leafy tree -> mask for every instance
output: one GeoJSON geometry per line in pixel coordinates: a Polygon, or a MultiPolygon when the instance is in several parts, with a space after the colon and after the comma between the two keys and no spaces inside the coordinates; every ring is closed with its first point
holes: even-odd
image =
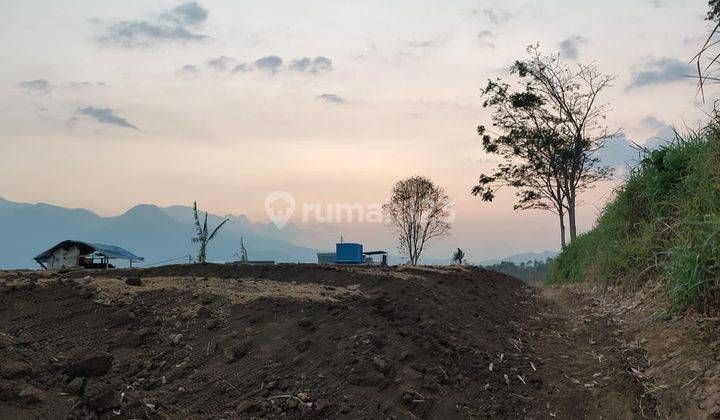
{"type": "Polygon", "coordinates": [[[492,110],[492,125],[498,132],[479,125],[478,130],[485,152],[499,156],[501,160],[494,172],[481,175],[471,194],[481,196],[483,201],[492,201],[500,188],[509,187],[516,189],[518,200],[514,210],[537,209],[549,210],[558,215],[562,246],[566,246],[565,231],[565,214],[567,216],[571,240],[577,236],[576,211],[578,195],[599,181],[611,177],[612,169],[601,164],[597,154],[607,140],[617,134],[608,132],[603,123],[607,109],[606,105],[598,103],[598,96],[615,78],[600,73],[594,65],[568,66],[561,61],[559,55],[542,56],[538,45],[528,47],[528,59],[514,62],[509,72],[518,80],[512,85],[499,79],[490,80],[482,92],[485,99],[483,106],[492,110]]]}
{"type": "Polygon", "coordinates": [[[720,0],[709,0],[708,2],[709,10],[706,19],[710,21],[720,21],[720,0]]]}
{"type": "Polygon", "coordinates": [[[398,233],[400,243],[399,248],[400,252],[407,257],[411,265],[417,265],[423,251],[430,240],[447,234],[451,226],[450,221],[452,214],[449,197],[441,187],[434,184],[430,179],[420,176],[414,176],[398,181],[393,188],[391,200],[383,206],[383,210],[398,233]]]}
{"type": "Polygon", "coordinates": [[[204,217],[204,221],[201,225],[196,202],[193,203],[193,212],[196,228],[196,236],[190,240],[194,243],[199,243],[199,250],[197,260],[198,263],[206,264],[206,252],[208,243],[212,240],[220,229],[229,219],[224,220],[209,234],[207,222],[208,215],[207,211],[204,217]]]}
{"type": "Polygon", "coordinates": [[[452,261],[459,265],[463,264],[464,259],[465,257],[465,253],[460,248],[456,248],[458,249],[453,253],[452,257],[452,261]]]}
{"type": "Polygon", "coordinates": [[[523,281],[531,283],[539,283],[543,280],[549,269],[552,259],[548,258],[544,262],[536,260],[525,262],[518,264],[508,261],[504,261],[484,267],[487,269],[503,273],[517,278],[523,281]]]}

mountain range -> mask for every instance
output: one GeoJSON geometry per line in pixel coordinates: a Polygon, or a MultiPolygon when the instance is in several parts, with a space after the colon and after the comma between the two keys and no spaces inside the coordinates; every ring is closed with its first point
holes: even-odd
{"type": "MultiPolygon", "coordinates": [[[[149,265],[172,259],[181,262],[197,252],[197,245],[190,242],[195,230],[192,208],[184,206],[159,207],[151,204],[140,204],[118,216],[104,217],[85,209],[71,209],[42,203],[32,204],[11,202],[0,197],[0,268],[37,268],[34,257],[62,240],[71,239],[117,245],[145,258],[144,264],[149,265]]],[[[316,262],[317,250],[297,245],[283,238],[273,224],[253,223],[244,216],[228,216],[229,220],[208,248],[208,261],[219,262],[234,260],[242,235],[250,260],[274,260],[280,262],[316,262]]],[[[207,224],[212,228],[223,219],[210,213],[207,224]]]]}
{"type": "MultiPolygon", "coordinates": [[[[151,204],[138,204],[119,216],[104,217],[86,209],[73,209],[42,203],[33,204],[8,201],[0,197],[0,269],[27,268],[39,268],[33,258],[59,242],[70,239],[121,246],[146,260],[138,266],[147,266],[183,262],[196,255],[198,246],[190,241],[195,232],[193,209],[188,206],[159,207],[151,204]]],[[[242,236],[250,260],[272,260],[277,262],[312,263],[317,261],[316,252],[330,252],[335,244],[329,244],[328,249],[320,250],[295,244],[292,239],[300,234],[301,230],[293,224],[288,224],[281,230],[271,223],[254,223],[245,216],[228,215],[223,217],[208,213],[208,224],[211,230],[225,218],[229,220],[208,247],[208,262],[223,262],[236,260],[240,242],[242,236]]],[[[481,261],[482,266],[501,261],[524,262],[536,259],[544,261],[548,256],[555,256],[554,252],[547,251],[540,253],[524,253],[496,260],[481,261]]],[[[423,257],[422,264],[451,264],[450,259],[443,259],[423,257]]],[[[389,263],[394,264],[401,262],[402,258],[396,255],[389,255],[389,263]]]]}

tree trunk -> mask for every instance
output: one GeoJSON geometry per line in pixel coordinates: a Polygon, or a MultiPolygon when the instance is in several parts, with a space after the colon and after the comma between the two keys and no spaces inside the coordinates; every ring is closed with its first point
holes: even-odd
{"type": "Polygon", "coordinates": [[[576,239],[577,235],[576,218],[576,204],[574,196],[568,196],[568,217],[570,232],[570,238],[571,242],[576,239]]]}
{"type": "Polygon", "coordinates": [[[564,219],[564,212],[560,211],[559,212],[560,231],[561,235],[561,247],[563,251],[565,249],[567,245],[566,240],[566,235],[565,233],[566,231],[564,219]]]}

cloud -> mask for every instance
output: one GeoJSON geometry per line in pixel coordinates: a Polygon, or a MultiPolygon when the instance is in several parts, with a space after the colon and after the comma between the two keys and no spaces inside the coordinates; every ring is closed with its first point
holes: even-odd
{"type": "Polygon", "coordinates": [[[233,74],[240,73],[244,73],[253,71],[254,69],[251,64],[244,63],[240,63],[233,69],[231,73],[233,74]]]}
{"type": "Polygon", "coordinates": [[[138,127],[132,124],[125,119],[116,115],[112,109],[108,108],[99,108],[91,106],[78,109],[77,112],[81,114],[92,118],[101,123],[114,125],[125,128],[138,129],[138,127]]]}
{"type": "Polygon", "coordinates": [[[105,83],[101,82],[78,81],[77,81],[70,81],[65,85],[67,88],[77,90],[86,88],[97,87],[105,87],[109,86],[105,83]]]}
{"type": "Polygon", "coordinates": [[[44,79],[37,79],[35,80],[25,81],[21,82],[18,86],[24,89],[29,92],[49,93],[56,87],[44,79]]]}
{"type": "Polygon", "coordinates": [[[145,21],[123,21],[108,28],[108,34],[100,38],[102,42],[128,48],[143,47],[148,47],[161,42],[179,42],[200,41],[207,38],[205,35],[199,34],[182,27],[176,26],[169,26],[153,24],[145,21]]]}
{"type": "Polygon", "coordinates": [[[640,69],[633,72],[630,83],[627,87],[628,90],[642,87],[650,85],[672,83],[680,80],[687,79],[686,75],[691,73],[691,69],[688,64],[676,58],[667,58],[667,57],[649,61],[640,69]]]}
{"type": "Polygon", "coordinates": [[[197,66],[193,65],[185,65],[179,69],[175,72],[175,76],[185,79],[194,79],[200,76],[200,70],[197,66]]]}
{"type": "Polygon", "coordinates": [[[579,46],[585,43],[586,41],[583,37],[575,35],[576,36],[571,36],[561,41],[558,45],[561,56],[565,58],[572,59],[576,59],[580,54],[579,50],[579,46]]]}
{"type": "Polygon", "coordinates": [[[346,100],[340,96],[339,95],[326,93],[327,94],[322,94],[317,96],[317,100],[318,99],[327,103],[331,104],[338,105],[346,103],[346,100]]]}
{"type": "Polygon", "coordinates": [[[99,41],[105,44],[119,46],[127,48],[148,47],[163,43],[181,42],[181,43],[202,41],[208,39],[206,35],[199,33],[195,27],[205,22],[209,12],[194,2],[188,2],[160,14],[159,22],[154,22],[147,20],[123,20],[113,24],[108,27],[105,34],[99,37],[99,41]]]}
{"type": "Polygon", "coordinates": [[[161,14],[159,19],[173,22],[179,25],[197,25],[206,21],[208,17],[208,9],[203,8],[197,2],[187,2],[161,14]]]}
{"type": "Polygon", "coordinates": [[[186,65],[176,71],[175,76],[186,79],[193,79],[198,77],[203,73],[203,69],[211,71],[217,75],[228,76],[240,73],[246,73],[256,71],[260,71],[270,75],[274,75],[284,68],[303,73],[308,73],[317,74],[323,72],[328,72],[333,70],[333,64],[331,59],[323,56],[317,56],[314,58],[306,57],[291,60],[287,66],[284,66],[285,61],[282,57],[275,55],[270,55],[259,58],[253,62],[241,62],[232,57],[226,56],[221,56],[212,58],[208,58],[205,62],[198,65],[186,65]]]}
{"type": "Polygon", "coordinates": [[[507,22],[514,18],[516,14],[500,8],[490,9],[492,8],[486,8],[482,9],[476,9],[472,11],[473,16],[479,17],[483,17],[487,19],[492,23],[496,25],[499,25],[507,22]]]}
{"type": "Polygon", "coordinates": [[[270,74],[275,74],[283,64],[283,60],[281,57],[274,55],[269,55],[256,60],[254,64],[257,69],[268,72],[270,74]]]}
{"type": "Polygon", "coordinates": [[[332,60],[326,57],[318,56],[313,59],[309,57],[305,57],[301,59],[295,59],[291,61],[289,68],[296,71],[308,73],[317,73],[325,71],[333,71],[332,60]]]}
{"type": "Polygon", "coordinates": [[[211,58],[206,61],[206,66],[217,73],[225,73],[234,69],[238,66],[237,60],[231,57],[225,56],[220,56],[215,58],[211,58]]]}
{"type": "Polygon", "coordinates": [[[494,50],[495,46],[494,41],[496,37],[494,33],[488,30],[484,30],[480,32],[479,31],[477,38],[480,43],[480,45],[484,47],[493,48],[494,50]]]}
{"type": "Polygon", "coordinates": [[[439,39],[427,39],[425,40],[411,40],[407,42],[408,46],[415,49],[432,49],[440,47],[441,43],[439,39]]]}
{"type": "Polygon", "coordinates": [[[643,127],[650,129],[656,129],[656,130],[664,127],[668,125],[654,116],[647,116],[643,118],[642,118],[640,122],[643,127]]]}

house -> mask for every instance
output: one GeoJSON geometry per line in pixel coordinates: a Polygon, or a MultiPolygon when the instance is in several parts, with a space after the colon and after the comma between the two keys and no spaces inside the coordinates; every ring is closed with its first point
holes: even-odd
{"type": "Polygon", "coordinates": [[[77,267],[92,268],[114,268],[114,265],[110,264],[109,260],[128,260],[131,266],[134,261],[143,261],[144,259],[135,255],[129,251],[117,246],[71,240],[61,242],[40,254],[34,259],[42,268],[48,270],[61,269],[65,269],[77,267]]]}

